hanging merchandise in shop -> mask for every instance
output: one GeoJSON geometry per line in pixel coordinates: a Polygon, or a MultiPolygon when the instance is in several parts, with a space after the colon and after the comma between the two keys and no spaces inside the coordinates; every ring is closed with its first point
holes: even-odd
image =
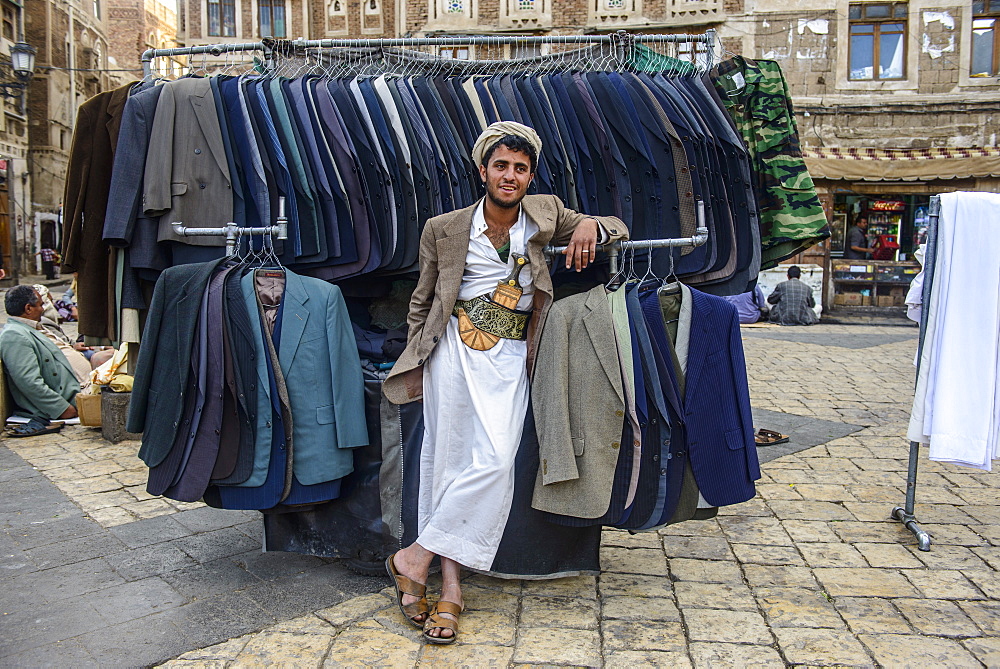
{"type": "MultiPolygon", "coordinates": [[[[103,226],[83,226],[84,210],[64,220],[67,233],[106,261],[80,266],[81,332],[94,338],[141,342],[128,428],[145,433],[140,455],[149,467],[149,492],[184,500],[203,499],[215,507],[265,510],[265,548],[343,557],[373,564],[415,539],[423,418],[419,404],[392,405],[381,395],[382,384],[406,343],[407,303],[417,281],[420,234],[429,218],[473,205],[484,193],[471,149],[482,129],[499,120],[517,121],[535,129],[543,145],[531,192],[556,195],[571,209],[624,220],[634,241],[692,238],[703,223],[705,244],[623,251],[614,277],[605,263],[579,274],[556,269],[553,320],[590,338],[616,404],[615,418],[600,429],[585,426],[587,446],[561,440],[562,424],[587,425],[586,415],[557,408],[580,383],[560,377],[559,328],[543,331],[533,391],[514,465],[513,497],[492,574],[548,576],[599,570],[600,528],[605,525],[638,531],[715,515],[717,508],[750,499],[759,475],[736,308],[715,296],[746,292],[761,270],[830,235],[803,162],[778,64],[743,60],[690,64],[643,46],[712,41],[714,36],[556,36],[577,48],[525,61],[455,61],[394,48],[426,42],[437,52],[442,40],[423,38],[337,44],[331,41],[159,50],[150,57],[209,52],[262,53],[264,68],[229,65],[213,75],[132,84],[94,99],[119,136],[99,139],[106,170],[88,172],[89,138],[77,136],[71,159],[89,203],[101,201],[103,226]],[[274,223],[284,202],[288,239],[238,244],[237,256],[223,258],[222,227],[259,228],[274,223]],[[189,236],[184,227],[217,229],[219,236],[189,236]],[[731,87],[738,71],[747,85],[731,87]]],[[[537,40],[550,38],[443,38],[455,42],[537,40]]]]}

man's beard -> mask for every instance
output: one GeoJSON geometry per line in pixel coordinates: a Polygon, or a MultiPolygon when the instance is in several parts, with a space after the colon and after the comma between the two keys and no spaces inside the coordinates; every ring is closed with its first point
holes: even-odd
{"type": "Polygon", "coordinates": [[[487,196],[493,204],[505,209],[511,209],[519,206],[525,194],[521,194],[517,199],[512,202],[508,201],[501,201],[494,193],[499,190],[500,187],[492,188],[487,185],[487,196]]]}

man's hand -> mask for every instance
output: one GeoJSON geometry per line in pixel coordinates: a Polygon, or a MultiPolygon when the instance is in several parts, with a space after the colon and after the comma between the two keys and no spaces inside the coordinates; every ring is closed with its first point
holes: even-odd
{"type": "Polygon", "coordinates": [[[565,251],[566,268],[574,267],[577,272],[587,267],[594,259],[596,252],[598,233],[598,221],[593,218],[584,218],[578,225],[574,231],[565,251]]]}
{"type": "Polygon", "coordinates": [[[92,350],[92,347],[87,346],[82,342],[75,342],[73,345],[73,349],[77,351],[82,352],[88,350],[92,350]]]}
{"type": "Polygon", "coordinates": [[[77,417],[78,413],[76,407],[71,404],[58,418],[61,419],[68,419],[77,417]]]}

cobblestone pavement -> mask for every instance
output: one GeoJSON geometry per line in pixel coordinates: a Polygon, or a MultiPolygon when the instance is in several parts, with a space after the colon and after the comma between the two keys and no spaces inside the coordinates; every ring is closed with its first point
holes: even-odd
{"type": "MultiPolygon", "coordinates": [[[[338,590],[319,593],[296,611],[288,606],[257,617],[222,643],[207,644],[195,616],[169,620],[174,632],[185,634],[188,653],[168,653],[167,644],[150,642],[148,656],[172,666],[280,665],[297,666],[454,666],[565,665],[584,666],[905,665],[991,666],[1000,664],[1000,508],[996,504],[1000,475],[921,461],[916,514],[935,541],[930,552],[917,551],[912,535],[888,515],[904,498],[908,445],[904,437],[912,390],[916,329],[821,324],[810,328],[753,328],[744,331],[752,398],[758,422],[765,427],[786,426],[793,439],[780,456],[766,462],[755,500],[723,510],[716,520],[675,525],[654,533],[605,532],[601,575],[549,581],[503,581],[476,575],[467,577],[459,643],[444,647],[425,646],[396,610],[384,578],[338,590]]],[[[142,543],[139,525],[189,519],[185,526],[211,522],[219,512],[143,497],[133,444],[110,446],[77,429],[47,440],[4,440],[59,496],[58,513],[86,510],[86,520],[122,541],[142,543]]],[[[36,556],[22,541],[38,543],[30,510],[22,524],[12,523],[13,509],[34,499],[11,499],[15,455],[0,457],[0,513],[6,522],[0,540],[0,608],[4,614],[32,595],[30,588],[13,594],[5,580],[56,570],[40,562],[76,551],[107,562],[111,578],[128,571],[107,548],[78,539],[36,556]]],[[[237,567],[254,554],[237,537],[257,537],[252,517],[242,516],[224,529],[171,539],[181,557],[222,552],[235,540],[241,557],[217,557],[215,570],[202,570],[182,589],[192,571],[170,571],[160,581],[181,588],[176,606],[186,607],[217,580],[226,581],[226,605],[214,617],[246,615],[238,607],[252,599],[257,610],[276,589],[260,580],[242,585],[221,562],[237,567]]],[[[11,623],[0,615],[0,665],[45,664],[54,646],[9,653],[11,623]]],[[[116,600],[100,597],[111,586],[88,574],[86,587],[70,584],[74,606],[86,604],[107,617],[116,600]]],[[[61,643],[87,651],[78,660],[114,664],[87,632],[66,630],[61,643]]],[[[158,623],[160,589],[144,589],[146,610],[129,619],[136,635],[158,623]]],[[[274,559],[271,569],[304,557],[256,553],[254,559],[274,559]]],[[[47,594],[48,611],[60,597],[47,594]]],[[[338,566],[317,561],[324,570],[338,566]]]]}

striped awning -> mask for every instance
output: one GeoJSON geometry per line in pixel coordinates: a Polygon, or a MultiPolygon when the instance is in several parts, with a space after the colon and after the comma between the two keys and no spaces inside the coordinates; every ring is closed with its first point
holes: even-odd
{"type": "Polygon", "coordinates": [[[810,148],[802,149],[806,165],[813,178],[874,181],[891,180],[915,181],[925,180],[1000,176],[1000,147],[982,148],[872,149],[840,148],[810,148]]]}

